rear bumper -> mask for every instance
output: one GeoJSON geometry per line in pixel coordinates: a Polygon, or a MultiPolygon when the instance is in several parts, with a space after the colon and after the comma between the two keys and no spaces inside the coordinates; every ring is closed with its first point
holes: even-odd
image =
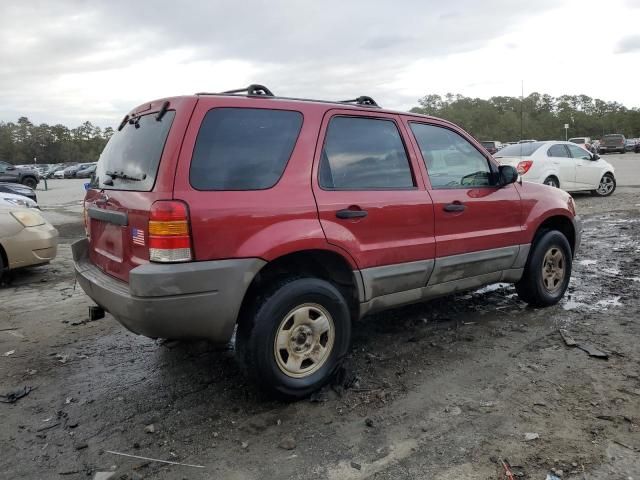
{"type": "Polygon", "coordinates": [[[88,240],[75,242],[72,247],[77,280],[87,295],[100,306],[110,313],[124,326],[135,333],[153,338],[202,338],[217,342],[227,342],[232,337],[241,303],[248,286],[265,262],[256,258],[170,264],[145,264],[131,270],[129,283],[122,282],[106,274],[88,259],[88,240]]]}

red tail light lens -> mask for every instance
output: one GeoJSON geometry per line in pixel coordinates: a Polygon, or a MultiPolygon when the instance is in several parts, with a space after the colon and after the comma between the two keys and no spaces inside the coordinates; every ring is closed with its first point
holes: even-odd
{"type": "Polygon", "coordinates": [[[524,160],[519,162],[516,168],[518,174],[523,175],[527,173],[530,169],[532,167],[533,161],[531,160],[524,160]]]}
{"type": "Polygon", "coordinates": [[[191,241],[187,206],[181,201],[155,201],[151,207],[148,226],[149,236],[149,257],[151,261],[165,263],[192,261],[191,241]]]}

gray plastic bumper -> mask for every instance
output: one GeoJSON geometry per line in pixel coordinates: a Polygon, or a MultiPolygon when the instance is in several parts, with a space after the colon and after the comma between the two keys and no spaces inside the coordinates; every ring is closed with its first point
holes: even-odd
{"type": "Polygon", "coordinates": [[[88,241],[84,239],[74,243],[72,249],[77,281],[89,297],[107,311],[132,332],[154,338],[203,338],[218,342],[227,342],[232,336],[243,297],[254,276],[266,264],[263,260],[255,258],[169,264],[145,264],[131,270],[128,284],[106,274],[88,259],[88,241]]]}

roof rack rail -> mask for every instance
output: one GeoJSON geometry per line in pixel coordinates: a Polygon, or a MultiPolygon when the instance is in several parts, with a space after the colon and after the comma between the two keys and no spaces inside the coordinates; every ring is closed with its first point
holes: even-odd
{"type": "Polygon", "coordinates": [[[360,96],[355,99],[349,100],[345,100],[338,102],[341,103],[356,103],[356,104],[364,106],[377,107],[379,108],[379,106],[375,101],[374,99],[368,96],[360,96]]]}
{"type": "Polygon", "coordinates": [[[222,92],[222,93],[227,94],[234,94],[246,92],[250,96],[269,96],[273,97],[274,95],[268,88],[262,85],[258,84],[252,84],[245,88],[236,89],[222,92]]]}

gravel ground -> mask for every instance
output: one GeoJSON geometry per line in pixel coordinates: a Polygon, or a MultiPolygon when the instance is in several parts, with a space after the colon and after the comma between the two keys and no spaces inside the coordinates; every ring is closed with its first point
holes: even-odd
{"type": "Polygon", "coordinates": [[[14,273],[10,284],[0,291],[0,394],[19,387],[32,387],[30,393],[13,404],[0,403],[0,476],[4,478],[94,478],[97,472],[111,472],[114,479],[228,479],[362,479],[501,479],[499,460],[507,458],[520,478],[542,480],[553,470],[563,479],[640,479],[640,238],[640,186],[640,155],[607,156],[625,176],[614,196],[605,199],[574,195],[586,227],[568,294],[558,306],[533,310],[517,299],[513,287],[502,284],[368,317],[355,325],[353,347],[343,374],[335,384],[306,401],[289,404],[270,401],[245,382],[235,364],[232,349],[215,347],[204,342],[184,343],[155,341],[129,333],[109,316],[93,323],[87,320],[88,299],[74,284],[69,243],[83,235],[80,214],[83,181],[63,180],[49,182],[50,190],[37,192],[46,214],[58,227],[61,234],[59,257],[50,265],[14,273]],[[609,357],[601,360],[565,343],[558,331],[561,327],[585,348],[595,347],[609,357]],[[192,465],[173,465],[118,455],[113,452],[192,465]]]}

